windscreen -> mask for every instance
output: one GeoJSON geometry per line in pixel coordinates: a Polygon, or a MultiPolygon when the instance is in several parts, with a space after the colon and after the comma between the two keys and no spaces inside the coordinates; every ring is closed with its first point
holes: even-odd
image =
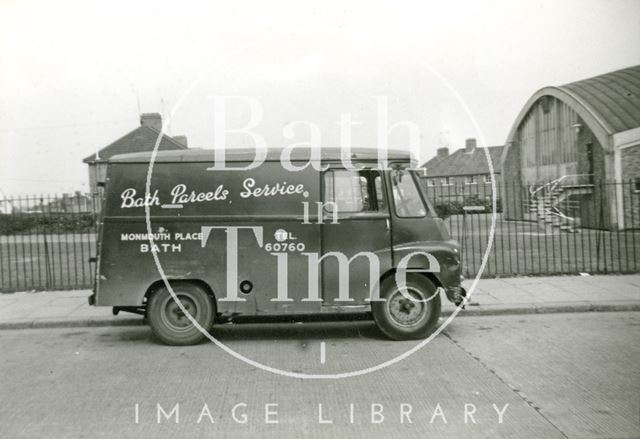
{"type": "Polygon", "coordinates": [[[417,183],[411,171],[403,168],[396,168],[390,172],[391,178],[392,188],[396,213],[400,217],[424,217],[427,211],[422,199],[417,183]]]}

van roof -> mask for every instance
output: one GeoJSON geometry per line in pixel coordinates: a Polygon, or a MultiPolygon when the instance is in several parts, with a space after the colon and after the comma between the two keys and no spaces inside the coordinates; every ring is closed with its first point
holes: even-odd
{"type": "MultiPolygon", "coordinates": [[[[155,158],[155,162],[214,162],[214,149],[189,148],[191,149],[180,150],[158,151],[155,158]]],[[[230,148],[226,150],[225,160],[231,162],[253,162],[256,153],[254,148],[230,148]]],[[[110,158],[109,163],[149,163],[152,152],[137,152],[139,153],[120,154],[110,158]]],[[[370,161],[378,160],[378,150],[374,148],[351,148],[351,159],[370,161]]],[[[321,160],[326,161],[341,160],[343,151],[338,147],[321,148],[321,160]]],[[[311,157],[311,149],[297,147],[291,152],[290,161],[309,161],[311,157]]],[[[387,156],[389,160],[411,160],[411,155],[409,151],[389,150],[387,156]]],[[[280,161],[284,148],[268,148],[265,161],[280,161]]]]}

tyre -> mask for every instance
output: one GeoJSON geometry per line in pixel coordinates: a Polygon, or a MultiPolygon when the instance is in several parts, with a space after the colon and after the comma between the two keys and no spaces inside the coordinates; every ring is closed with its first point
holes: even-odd
{"type": "MultiPolygon", "coordinates": [[[[191,345],[200,342],[205,336],[191,321],[188,316],[184,314],[166,287],[164,286],[152,294],[147,305],[147,318],[153,333],[163,343],[171,345],[191,345]]],[[[203,288],[188,282],[176,282],[171,284],[173,291],[185,309],[201,327],[208,331],[212,328],[216,312],[215,301],[203,288]]]]}
{"type": "Polygon", "coordinates": [[[409,273],[406,279],[406,291],[404,296],[396,284],[395,276],[391,276],[384,280],[381,286],[380,298],[385,300],[372,302],[372,311],[375,322],[381,331],[390,338],[396,340],[402,340],[423,339],[430,335],[436,328],[441,312],[441,302],[437,287],[428,279],[421,275],[409,273]]]}

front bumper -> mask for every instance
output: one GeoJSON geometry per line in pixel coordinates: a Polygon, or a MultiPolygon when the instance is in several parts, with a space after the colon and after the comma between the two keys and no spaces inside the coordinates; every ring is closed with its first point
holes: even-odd
{"type": "Polygon", "coordinates": [[[467,295],[466,289],[460,285],[455,286],[450,286],[444,289],[448,300],[455,304],[456,306],[460,306],[464,301],[467,295]]]}

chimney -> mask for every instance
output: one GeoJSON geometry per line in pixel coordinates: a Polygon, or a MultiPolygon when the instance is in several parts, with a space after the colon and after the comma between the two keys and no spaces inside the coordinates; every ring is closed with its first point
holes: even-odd
{"type": "Polygon", "coordinates": [[[449,151],[448,147],[442,147],[437,149],[437,157],[440,158],[444,158],[448,156],[449,155],[449,151]]]}
{"type": "Polygon", "coordinates": [[[177,136],[173,136],[173,140],[175,141],[186,148],[188,147],[188,141],[187,136],[183,135],[179,135],[177,136]]]}
{"type": "Polygon", "coordinates": [[[162,116],[158,113],[145,113],[140,115],[140,122],[141,126],[145,126],[153,129],[159,132],[162,130],[162,116]]]}
{"type": "Polygon", "coordinates": [[[465,140],[465,152],[468,153],[472,153],[476,147],[476,139],[474,138],[470,138],[465,140]]]}

